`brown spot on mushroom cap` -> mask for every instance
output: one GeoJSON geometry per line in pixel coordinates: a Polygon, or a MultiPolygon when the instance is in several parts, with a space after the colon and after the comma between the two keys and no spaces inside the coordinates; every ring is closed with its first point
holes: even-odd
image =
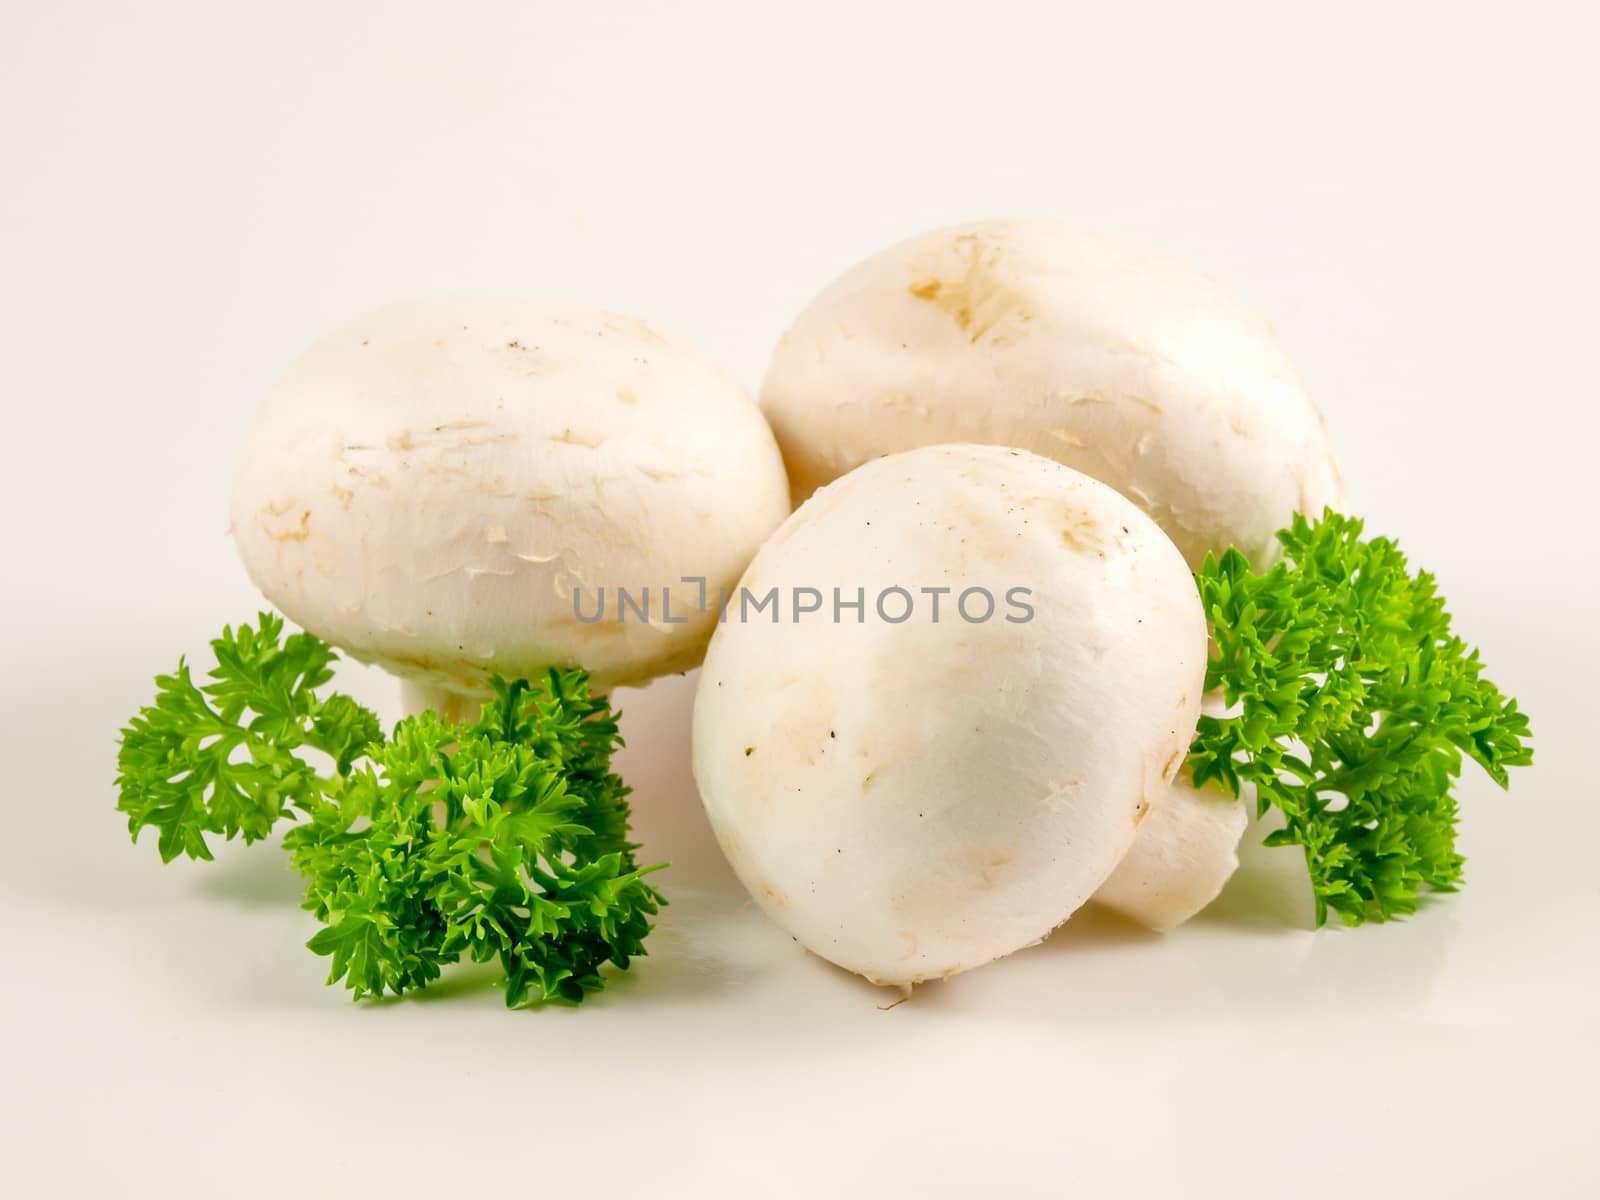
{"type": "Polygon", "coordinates": [[[1116,532],[1100,524],[1084,510],[1069,506],[1063,514],[1061,532],[1062,540],[1070,548],[1081,553],[1091,553],[1102,557],[1119,546],[1119,541],[1116,532]]]}
{"type": "Polygon", "coordinates": [[[996,330],[1002,322],[1025,323],[1034,319],[1027,298],[1006,282],[996,268],[1002,254],[996,241],[971,233],[959,235],[916,273],[907,289],[913,297],[931,303],[954,318],[958,326],[975,344],[986,336],[1004,345],[1011,339],[996,330]]]}
{"type": "Polygon", "coordinates": [[[1015,851],[1002,851],[991,848],[975,848],[970,855],[970,861],[975,868],[982,886],[986,889],[991,889],[996,885],[997,877],[1001,871],[1015,860],[1015,851]]]}
{"type": "Polygon", "coordinates": [[[380,657],[404,671],[471,678],[481,672],[483,665],[480,660],[466,656],[386,651],[380,657]]]}
{"type": "Polygon", "coordinates": [[[471,418],[463,418],[452,421],[431,425],[431,433],[436,434],[446,434],[461,431],[486,429],[490,427],[490,422],[481,419],[471,418]]]}
{"type": "Polygon", "coordinates": [[[301,510],[298,521],[291,525],[279,522],[275,528],[271,517],[279,515],[270,509],[262,514],[261,525],[268,538],[275,542],[305,542],[310,534],[309,525],[311,514],[309,509],[301,510]]]}
{"type": "Polygon", "coordinates": [[[578,446],[591,449],[598,448],[605,440],[601,437],[588,437],[576,433],[568,427],[561,434],[548,437],[546,440],[553,443],[578,446]]]}

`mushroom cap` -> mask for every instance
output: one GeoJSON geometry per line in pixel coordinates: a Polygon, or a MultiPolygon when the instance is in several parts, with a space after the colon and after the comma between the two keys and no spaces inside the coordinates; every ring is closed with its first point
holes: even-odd
{"type": "Polygon", "coordinates": [[[1206,626],[1194,582],[1180,554],[1159,528],[1111,488],[1039,456],[996,447],[942,445],[875,460],[818,492],[769,538],[740,584],[757,599],[777,588],[780,622],[735,603],[712,639],[695,697],[694,773],[720,844],[743,883],[767,913],[813,952],[872,980],[904,986],[975,967],[1042,939],[1091,896],[1127,851],[1145,811],[1177,770],[1195,730],[1207,649],[1206,626]],[[792,621],[793,598],[809,587],[824,596],[824,611],[792,621]],[[985,588],[996,603],[989,620],[980,595],[960,609],[963,590],[985,588]],[[949,587],[936,620],[925,588],[949,587]],[[1025,620],[1013,588],[1027,588],[1033,619],[1025,620]],[[863,613],[834,608],[834,588],[846,603],[863,598],[863,613]],[[907,606],[894,587],[905,588],[914,602],[909,619],[893,624],[907,606]]]}
{"type": "Polygon", "coordinates": [[[827,288],[802,312],[778,345],[759,398],[782,447],[797,500],[866,460],[924,444],[970,442],[1016,446],[1062,462],[1115,487],[1156,520],[1196,568],[1207,553],[1234,545],[1262,564],[1276,556],[1275,534],[1298,512],[1315,515],[1342,502],[1342,487],[1321,415],[1306,394],[1268,323],[1210,280],[1184,265],[1094,233],[1050,222],[987,221],[925,233],[861,262],[827,288]]]}
{"type": "Polygon", "coordinates": [[[236,475],[232,531],[250,577],[273,604],[308,630],[427,689],[474,694],[491,674],[536,677],[550,666],[582,665],[600,690],[697,665],[717,614],[692,608],[697,589],[678,582],[685,576],[705,576],[711,589],[731,584],[789,507],[778,448],[758,409],[739,385],[701,353],[637,319],[587,307],[489,299],[461,299],[385,306],[312,345],[262,402],[236,475]],[[614,618],[617,587],[651,592],[650,620],[614,618]],[[660,588],[673,586],[671,622],[661,614],[660,588]],[[592,615],[604,588],[605,618],[588,624],[574,614],[592,615]]]}

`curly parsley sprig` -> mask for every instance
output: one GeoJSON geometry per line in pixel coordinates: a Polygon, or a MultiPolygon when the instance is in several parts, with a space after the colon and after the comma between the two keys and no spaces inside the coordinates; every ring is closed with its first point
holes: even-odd
{"type": "Polygon", "coordinates": [[[258,840],[286,815],[300,818],[283,839],[307,885],[305,905],[325,926],[307,945],[331,960],[330,984],[342,979],[356,998],[423,987],[461,957],[501,963],[507,1005],[559,998],[575,1002],[604,985],[604,964],[625,968],[639,954],[663,899],[643,878],[660,867],[637,867],[628,833],[628,789],[609,767],[620,741],[615,715],[603,698],[591,697],[583,672],[553,670],[543,688],[494,680],[494,695],[475,722],[453,726],[429,712],[401,720],[386,741],[375,716],[345,695],[316,692],[332,678],[333,648],[304,632],[284,638],[282,619],[263,612],[257,625],[228,629],[212,643],[217,662],[206,684],[195,684],[185,663],[157,680],[158,698],[124,729],[119,756],[119,804],[135,840],[145,826],[156,828],[161,858],[212,858],[206,835],[258,840]],[[303,746],[322,752],[332,766],[325,775],[299,752],[303,746]]]}
{"type": "Polygon", "coordinates": [[[1329,511],[1315,524],[1299,517],[1280,535],[1285,561],[1259,575],[1236,550],[1207,558],[1197,579],[1215,643],[1205,687],[1221,690],[1232,716],[1203,716],[1187,762],[1196,785],[1214,783],[1233,795],[1254,784],[1259,814],[1279,809],[1285,826],[1267,837],[1267,844],[1303,846],[1312,881],[1319,927],[1331,908],[1348,925],[1413,913],[1420,890],[1453,891],[1462,879],[1463,858],[1455,850],[1457,807],[1451,789],[1467,756],[1505,788],[1508,768],[1532,763],[1529,721],[1483,674],[1477,652],[1450,631],[1450,620],[1430,573],[1411,573],[1396,543],[1384,538],[1362,539],[1362,522],[1329,511]]]}

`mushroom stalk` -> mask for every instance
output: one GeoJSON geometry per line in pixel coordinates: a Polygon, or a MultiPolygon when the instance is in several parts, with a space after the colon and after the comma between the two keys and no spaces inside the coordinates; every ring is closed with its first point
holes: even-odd
{"type": "Polygon", "coordinates": [[[1237,850],[1249,816],[1246,803],[1212,789],[1197,789],[1182,779],[1170,783],[1151,808],[1131,849],[1092,899],[1156,931],[1168,931],[1187,921],[1215,899],[1239,865],[1237,850]]]}
{"type": "Polygon", "coordinates": [[[471,694],[412,679],[400,679],[400,692],[403,714],[411,717],[430,709],[447,722],[458,724],[471,722],[477,718],[489,693],[471,694]]]}

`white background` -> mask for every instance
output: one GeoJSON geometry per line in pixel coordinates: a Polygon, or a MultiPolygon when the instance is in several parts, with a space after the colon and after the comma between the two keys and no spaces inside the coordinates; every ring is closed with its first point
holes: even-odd
{"type": "MultiPolygon", "coordinates": [[[[912,1190],[933,1195],[1595,1195],[1600,803],[1592,770],[1596,671],[1594,490],[1600,142],[1590,4],[803,4],[431,3],[10,4],[0,34],[0,504],[5,534],[0,1185],[9,1195],[530,1194],[814,1195],[912,1190]],[[1438,573],[1462,628],[1535,719],[1539,763],[1504,796],[1476,774],[1462,784],[1468,890],[1397,926],[1307,932],[1283,857],[1256,854],[1212,912],[1167,938],[1087,913],[1046,944],[880,1012],[889,997],[807,956],[747,903],[705,830],[686,765],[688,679],[621,696],[640,827],[673,902],[638,969],[583,1009],[512,1013],[471,969],[416,1001],[352,1006],[301,944],[314,928],[277,849],[232,847],[213,864],[160,866],[152,843],[129,847],[111,787],[117,726],[151,695],[151,676],[257,606],[224,532],[230,472],[251,406],[309,340],[368,305],[436,291],[525,292],[631,310],[701,342],[754,388],[778,334],[814,291],[861,255],[930,225],[997,215],[1064,217],[1122,233],[1194,261],[1271,316],[1329,419],[1356,509],[1438,573]]],[[[352,667],[342,681],[393,717],[389,680],[352,667]]]]}

